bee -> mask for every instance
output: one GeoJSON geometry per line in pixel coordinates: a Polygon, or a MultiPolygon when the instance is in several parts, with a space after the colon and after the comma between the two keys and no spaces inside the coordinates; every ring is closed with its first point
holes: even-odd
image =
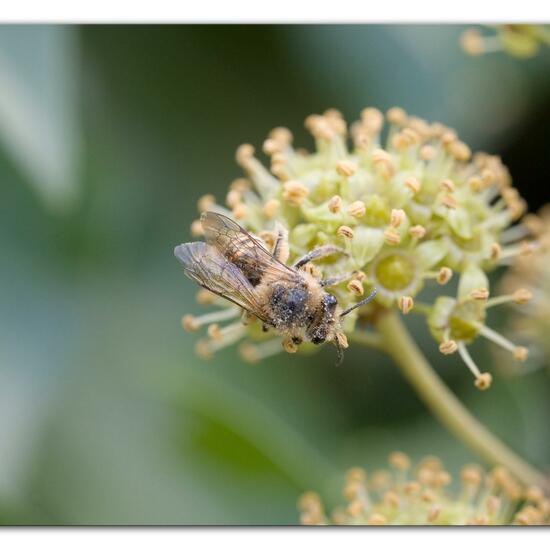
{"type": "Polygon", "coordinates": [[[259,319],[263,324],[264,330],[272,329],[283,337],[283,347],[288,351],[295,351],[300,344],[305,341],[318,345],[328,341],[334,343],[337,349],[337,364],[341,364],[343,357],[343,349],[347,347],[347,339],[341,328],[341,319],[355,309],[375,298],[376,290],[364,299],[346,309],[340,307],[336,297],[324,289],[351,278],[352,273],[323,280],[313,274],[314,270],[307,270],[313,261],[335,254],[348,254],[342,249],[333,245],[326,245],[315,249],[296,261],[292,266],[287,265],[289,255],[288,232],[280,225],[276,227],[276,235],[271,253],[253,236],[231,219],[219,213],[209,211],[203,213],[200,218],[206,241],[180,244],[174,251],[176,257],[181,263],[187,276],[209,291],[241,307],[249,317],[259,319]]]}

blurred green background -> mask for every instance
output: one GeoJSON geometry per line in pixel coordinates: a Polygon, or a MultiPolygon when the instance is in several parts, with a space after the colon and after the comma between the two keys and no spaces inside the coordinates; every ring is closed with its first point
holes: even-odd
{"type": "MultiPolygon", "coordinates": [[[[184,312],[198,312],[194,285],[184,277],[172,252],[174,245],[187,240],[197,198],[208,191],[222,199],[229,181],[241,174],[232,157],[242,141],[260,145],[271,127],[285,125],[294,130],[298,144],[312,146],[302,125],[306,115],[336,106],[351,121],[368,104],[384,110],[398,104],[409,112],[454,126],[469,145],[503,155],[519,188],[535,208],[548,199],[550,120],[550,52],[524,62],[501,54],[469,59],[459,48],[460,26],[299,26],[0,26],[0,523],[9,524],[284,524],[297,522],[296,499],[302,491],[315,487],[331,504],[338,500],[343,470],[353,465],[380,467],[391,450],[400,449],[415,457],[436,453],[452,468],[476,458],[434,420],[395,367],[380,354],[351,349],[342,368],[335,369],[332,347],[309,357],[281,356],[256,366],[244,365],[232,349],[205,363],[192,355],[196,336],[183,333],[179,319],[184,312]]],[[[478,393],[466,368],[455,358],[442,360],[420,317],[409,319],[414,334],[439,371],[469,408],[509,444],[543,469],[550,461],[550,381],[542,369],[513,379],[497,371],[491,392],[478,393]]],[[[484,367],[493,360],[487,346],[479,342],[474,353],[484,367]]]]}

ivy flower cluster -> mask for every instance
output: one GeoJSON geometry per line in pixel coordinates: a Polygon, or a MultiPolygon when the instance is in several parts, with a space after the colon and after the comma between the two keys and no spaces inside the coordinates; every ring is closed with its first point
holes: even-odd
{"type": "MultiPolygon", "coordinates": [[[[492,296],[487,272],[533,251],[537,239],[521,221],[527,206],[513,186],[509,172],[497,156],[472,152],[454,130],[438,122],[432,123],[410,115],[400,108],[392,108],[385,115],[375,108],[366,108],[349,128],[340,112],[333,109],[307,118],[305,124],[316,142],[313,153],[293,146],[293,135],[286,127],[273,129],[263,144],[263,151],[269,159],[269,169],[257,158],[253,145],[240,145],[235,158],[247,176],[233,181],[222,205],[210,194],[199,199],[198,211],[212,210],[230,216],[272,250],[278,226],[288,230],[291,261],[322,245],[334,245],[344,249],[347,255],[305,266],[312,273],[328,278],[352,272],[354,276],[331,289],[342,308],[348,308],[376,287],[378,295],[372,302],[348,315],[342,329],[347,333],[374,323],[383,309],[398,308],[404,315],[414,310],[416,297],[427,283],[441,289],[434,304],[417,304],[416,310],[427,315],[428,325],[443,355],[458,353],[473,374],[477,388],[488,389],[492,375],[480,371],[466,347],[480,335],[509,351],[516,360],[525,361],[528,352],[486,325],[486,309],[506,302],[527,303],[532,293],[519,286],[505,296],[492,296]],[[446,295],[443,288],[454,277],[458,278],[458,294],[446,295]]],[[[208,325],[208,337],[197,342],[198,354],[207,358],[218,350],[240,341],[243,358],[256,361],[282,351],[281,340],[271,333],[263,333],[260,324],[239,321],[240,309],[202,289],[197,296],[200,304],[212,304],[220,308],[201,316],[185,315],[182,326],[191,331],[208,325]],[[222,328],[219,323],[233,321],[222,328]]],[[[191,226],[192,235],[200,237],[203,228],[197,219],[191,226]]]]}
{"type": "Polygon", "coordinates": [[[477,56],[488,53],[495,52],[504,51],[510,55],[520,58],[527,58],[535,56],[543,45],[550,46],[550,29],[548,25],[519,24],[509,24],[507,25],[495,25],[491,27],[496,31],[492,34],[484,34],[477,28],[473,27],[468,29],[462,34],[460,42],[463,50],[468,54],[473,56],[477,56]]]}
{"type": "Polygon", "coordinates": [[[354,468],[348,471],[343,491],[346,504],[327,514],[319,495],[314,492],[307,492],[299,499],[300,523],[307,525],[517,525],[537,525],[550,523],[550,502],[539,487],[524,488],[504,467],[496,467],[486,474],[479,465],[465,465],[460,472],[460,489],[451,490],[453,478],[436,456],[425,457],[414,469],[408,456],[401,452],[394,452],[389,457],[389,469],[374,472],[369,476],[363,468],[354,468]]]}

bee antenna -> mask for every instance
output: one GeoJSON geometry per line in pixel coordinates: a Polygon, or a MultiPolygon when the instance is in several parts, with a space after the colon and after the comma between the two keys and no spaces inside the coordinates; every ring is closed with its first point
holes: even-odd
{"type": "Polygon", "coordinates": [[[355,304],[354,304],[343,311],[340,315],[340,317],[343,317],[348,314],[355,309],[364,305],[371,301],[376,295],[377,293],[377,289],[375,288],[366,298],[355,304]]]}

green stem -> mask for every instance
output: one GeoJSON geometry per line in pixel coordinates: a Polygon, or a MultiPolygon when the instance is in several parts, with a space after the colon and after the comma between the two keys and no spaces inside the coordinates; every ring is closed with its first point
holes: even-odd
{"type": "Polygon", "coordinates": [[[384,349],[384,342],[378,333],[370,331],[361,330],[357,330],[349,334],[350,341],[355,342],[359,344],[377,349],[384,349]]]}
{"type": "Polygon", "coordinates": [[[475,419],[433,370],[413,340],[399,317],[393,312],[388,312],[380,316],[377,326],[380,335],[387,344],[384,349],[395,361],[408,381],[412,384],[420,397],[439,420],[445,426],[459,439],[488,462],[495,465],[502,465],[526,485],[548,486],[548,480],[538,471],[510,449],[477,420],[475,419]]]}

